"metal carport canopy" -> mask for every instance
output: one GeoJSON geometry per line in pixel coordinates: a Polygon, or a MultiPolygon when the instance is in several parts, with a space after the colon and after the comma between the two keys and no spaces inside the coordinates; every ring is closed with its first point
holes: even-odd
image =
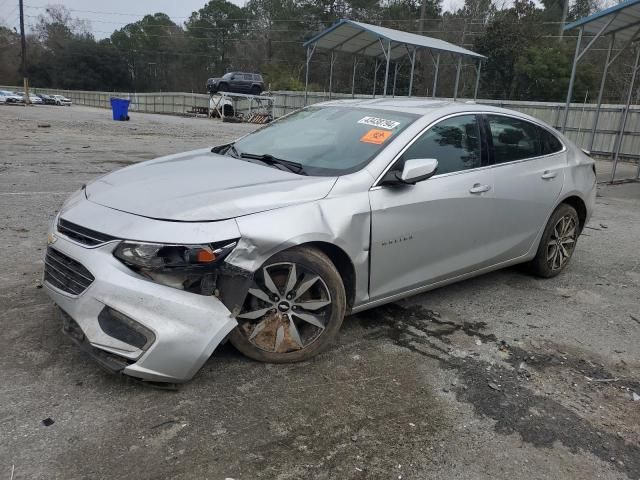
{"type": "MultiPolygon", "coordinates": [[[[346,19],[342,19],[303,44],[307,51],[305,90],[305,105],[308,85],[309,63],[316,48],[331,51],[329,85],[329,97],[331,97],[332,75],[336,52],[346,53],[354,56],[352,95],[354,95],[356,70],[358,63],[357,56],[367,56],[376,58],[373,93],[375,97],[375,87],[378,69],[378,59],[386,60],[384,88],[384,93],[386,97],[390,62],[399,60],[406,55],[409,59],[411,70],[409,90],[409,97],[412,92],[416,53],[420,49],[430,51],[435,68],[433,96],[436,90],[440,56],[441,53],[448,53],[458,57],[458,61],[454,93],[454,100],[457,96],[459,80],[463,57],[470,57],[477,61],[476,72],[477,77],[474,98],[477,94],[479,82],[481,61],[487,58],[482,55],[439,39],[346,19]]],[[[395,95],[395,81],[400,64],[396,63],[395,67],[393,91],[395,95]]]]}
{"type": "MultiPolygon", "coordinates": [[[[597,102],[596,112],[591,131],[588,150],[592,150],[596,132],[608,70],[611,65],[620,55],[640,39],[640,0],[627,0],[603,10],[564,26],[564,32],[578,28],[578,35],[565,106],[565,112],[562,127],[563,134],[566,130],[578,63],[599,38],[609,38],[609,44],[603,70],[597,102]],[[592,35],[591,39],[587,45],[582,47],[583,35],[592,35]],[[622,42],[621,48],[612,56],[613,47],[616,42],[622,42]]],[[[631,73],[630,85],[627,91],[627,97],[614,148],[611,181],[615,181],[615,175],[635,83],[636,75],[640,69],[640,48],[636,47],[635,61],[631,73]]],[[[636,179],[640,178],[640,162],[636,174],[636,179]]]]}
{"type": "Polygon", "coordinates": [[[579,27],[583,27],[583,33],[589,35],[607,35],[615,33],[617,40],[627,41],[633,38],[637,35],[640,28],[640,0],[628,0],[626,1],[568,24],[564,28],[565,31],[579,27]]]}
{"type": "Polygon", "coordinates": [[[391,41],[391,60],[395,60],[407,54],[401,47],[403,46],[428,49],[433,51],[444,52],[482,59],[487,57],[442,40],[425,36],[374,25],[343,19],[304,43],[304,47],[308,47],[314,44],[317,48],[367,56],[382,57],[385,53],[379,40],[391,41]]]}

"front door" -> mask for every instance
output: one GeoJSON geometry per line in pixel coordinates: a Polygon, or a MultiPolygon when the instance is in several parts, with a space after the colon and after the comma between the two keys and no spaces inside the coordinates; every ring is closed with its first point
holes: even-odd
{"type": "Polygon", "coordinates": [[[476,115],[465,114],[448,118],[438,123],[425,132],[405,151],[392,168],[401,170],[405,160],[416,158],[434,158],[438,160],[438,169],[434,177],[414,185],[374,187],[370,192],[372,215],[371,269],[370,276],[370,298],[374,300],[473,271],[487,265],[488,257],[487,241],[489,234],[488,227],[492,213],[493,185],[492,170],[486,166],[486,154],[480,134],[479,119],[476,115]]]}

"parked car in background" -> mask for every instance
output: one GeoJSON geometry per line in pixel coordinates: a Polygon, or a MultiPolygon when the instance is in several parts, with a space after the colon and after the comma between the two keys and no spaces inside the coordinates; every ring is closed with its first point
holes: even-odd
{"type": "Polygon", "coordinates": [[[546,123],[513,111],[484,105],[416,99],[383,99],[328,102],[303,109],[231,143],[139,163],[103,176],[78,190],[62,207],[49,232],[43,286],[62,312],[65,333],[110,370],[153,381],[183,382],[191,378],[225,338],[251,359],[279,363],[307,360],[327,348],[340,329],[344,316],[514,264],[526,264],[532,273],[546,278],[560,274],[567,266],[596,200],[595,161],[546,123]]]}
{"type": "Polygon", "coordinates": [[[262,93],[264,89],[264,81],[260,74],[240,72],[228,72],[220,78],[210,78],[207,82],[207,89],[209,93],[226,92],[258,95],[262,93]]]}
{"type": "Polygon", "coordinates": [[[2,95],[5,101],[5,103],[11,103],[15,104],[18,103],[24,103],[24,98],[14,92],[2,90],[0,90],[0,95],[2,95]]]}
{"type": "Polygon", "coordinates": [[[72,101],[66,97],[62,95],[52,95],[53,99],[55,100],[55,104],[57,105],[66,106],[70,106],[72,105],[72,101]]]}
{"type": "MultiPolygon", "coordinates": [[[[40,105],[44,104],[44,101],[38,96],[34,94],[29,94],[29,102],[32,104],[36,105],[40,105]]],[[[26,95],[22,97],[26,98],[26,95]]]]}
{"type": "MultiPolygon", "coordinates": [[[[43,100],[36,95],[31,93],[29,95],[29,102],[32,104],[43,104],[43,100]]],[[[23,98],[23,102],[26,102],[27,97],[25,92],[20,91],[15,93],[19,96],[23,98]]]]}
{"type": "Polygon", "coordinates": [[[56,101],[51,95],[43,94],[37,94],[38,97],[42,99],[43,103],[47,105],[56,105],[56,101]]]}

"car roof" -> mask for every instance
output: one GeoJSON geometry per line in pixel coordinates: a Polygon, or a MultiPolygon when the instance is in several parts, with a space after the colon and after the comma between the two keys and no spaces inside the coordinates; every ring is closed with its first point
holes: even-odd
{"type": "Polygon", "coordinates": [[[347,99],[335,100],[314,104],[320,106],[348,106],[358,108],[365,108],[410,113],[422,116],[438,118],[442,116],[458,113],[472,112],[484,112],[501,114],[521,118],[551,128],[545,123],[533,117],[517,111],[499,107],[463,100],[459,101],[418,98],[393,98],[384,97],[373,99],[347,99]]]}

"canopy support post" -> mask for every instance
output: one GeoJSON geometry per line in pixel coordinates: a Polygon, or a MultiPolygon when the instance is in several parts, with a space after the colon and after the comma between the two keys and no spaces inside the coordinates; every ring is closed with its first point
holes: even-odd
{"type": "Polygon", "coordinates": [[[352,85],[352,90],[351,94],[353,99],[355,96],[355,82],[356,70],[358,62],[357,56],[354,56],[353,66],[352,85]]]}
{"type": "MultiPolygon", "coordinates": [[[[386,98],[387,92],[388,78],[389,72],[390,62],[391,40],[387,41],[387,50],[385,53],[386,61],[385,78],[383,96],[385,96],[386,98]]],[[[384,46],[383,48],[383,53],[384,51],[384,46]]],[[[381,43],[382,45],[382,40],[381,43]]]]}
{"type": "Polygon", "coordinates": [[[458,60],[454,90],[454,94],[453,98],[454,102],[457,99],[458,93],[460,74],[462,63],[462,56],[460,56],[458,60]]]}
{"type": "Polygon", "coordinates": [[[479,89],[481,70],[482,64],[482,60],[479,60],[476,69],[476,81],[474,91],[474,102],[477,98],[479,89]]]}
{"type": "Polygon", "coordinates": [[[620,126],[614,151],[613,164],[611,176],[611,182],[615,181],[615,176],[616,170],[625,130],[631,101],[633,95],[634,85],[640,59],[640,47],[636,47],[637,50],[628,93],[623,115],[622,117],[620,126]]]}
{"type": "Polygon", "coordinates": [[[439,68],[440,58],[440,53],[438,53],[436,57],[435,64],[435,72],[433,85],[432,98],[435,98],[436,94],[436,90],[438,81],[439,68]]]}
{"type": "Polygon", "coordinates": [[[306,63],[305,84],[304,105],[307,106],[308,94],[308,90],[309,70],[310,62],[314,52],[316,44],[313,44],[313,46],[307,47],[306,58],[306,63]]]}
{"type": "Polygon", "coordinates": [[[400,63],[396,62],[395,66],[394,67],[394,75],[392,92],[392,96],[395,97],[396,85],[397,75],[400,67],[400,63]]]}
{"type": "Polygon", "coordinates": [[[598,96],[596,109],[589,142],[587,149],[590,152],[593,148],[594,142],[601,108],[603,93],[606,82],[607,77],[608,69],[610,65],[610,60],[611,54],[615,41],[615,34],[612,34],[610,40],[608,48],[603,72],[600,85],[598,96]]]}
{"type": "Polygon", "coordinates": [[[331,100],[332,96],[332,84],[333,68],[335,60],[335,55],[333,50],[331,50],[330,61],[330,66],[329,87],[329,100],[331,100]]]}
{"type": "Polygon", "coordinates": [[[378,74],[379,64],[378,60],[376,57],[375,63],[374,76],[373,87],[373,91],[372,95],[374,99],[376,95],[376,94],[377,72],[378,74]]]}
{"type": "Polygon", "coordinates": [[[416,52],[416,48],[414,48],[411,57],[411,68],[410,79],[408,95],[410,98],[412,95],[413,79],[414,75],[415,63],[416,52]]]}
{"type": "Polygon", "coordinates": [[[564,117],[562,125],[561,131],[564,135],[566,129],[569,112],[570,105],[573,93],[573,90],[578,61],[580,56],[580,49],[584,27],[581,27],[579,30],[577,42],[572,67],[566,102],[565,107],[564,117]]]}

